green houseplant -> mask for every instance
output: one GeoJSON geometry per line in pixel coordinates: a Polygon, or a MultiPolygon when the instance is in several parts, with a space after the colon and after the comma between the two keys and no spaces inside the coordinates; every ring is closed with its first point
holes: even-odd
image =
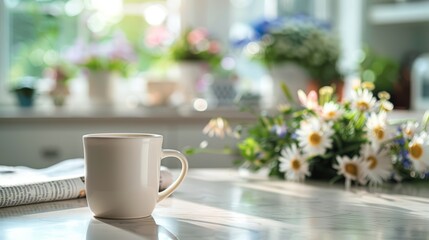
{"type": "Polygon", "coordinates": [[[169,58],[176,62],[183,61],[187,61],[194,62],[192,61],[204,62],[210,64],[211,66],[215,66],[219,64],[222,57],[221,54],[221,48],[220,43],[212,38],[207,30],[202,28],[187,29],[173,42],[168,51],[169,58]]]}
{"type": "Polygon", "coordinates": [[[372,82],[375,87],[374,92],[377,93],[382,91],[386,91],[393,94],[394,86],[398,82],[399,75],[399,64],[394,60],[388,57],[382,56],[378,54],[373,50],[369,48],[365,48],[363,56],[360,63],[360,74],[362,81],[368,82],[372,82]]]}
{"type": "Polygon", "coordinates": [[[277,19],[256,24],[255,28],[258,33],[256,38],[251,41],[248,45],[258,46],[252,51],[247,51],[251,58],[258,60],[269,68],[275,65],[287,62],[291,62],[301,66],[306,70],[312,79],[319,82],[321,86],[328,85],[342,78],[337,68],[337,63],[340,51],[338,41],[329,28],[328,24],[317,20],[307,16],[299,15],[294,17],[277,19]]]}
{"type": "Polygon", "coordinates": [[[280,90],[280,83],[285,83],[293,94],[296,101],[297,99],[296,92],[300,89],[304,90],[315,84],[316,88],[337,83],[341,80],[341,75],[337,68],[337,62],[339,58],[339,45],[337,40],[329,29],[325,24],[305,15],[299,15],[293,17],[276,19],[268,21],[263,21],[255,25],[255,37],[248,42],[244,48],[245,52],[251,59],[256,60],[263,64],[267,69],[273,81],[273,97],[272,108],[279,103],[284,102],[283,94],[280,90]]]}

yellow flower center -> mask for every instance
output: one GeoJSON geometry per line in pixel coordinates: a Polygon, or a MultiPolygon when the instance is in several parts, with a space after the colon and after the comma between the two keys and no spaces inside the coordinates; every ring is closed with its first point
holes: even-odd
{"type": "Polygon", "coordinates": [[[315,146],[319,145],[322,139],[321,135],[320,134],[316,132],[312,132],[309,136],[308,138],[310,145],[315,146]]]}
{"type": "Polygon", "coordinates": [[[329,86],[325,86],[319,89],[319,95],[332,95],[334,90],[333,87],[329,86]]]}
{"type": "Polygon", "coordinates": [[[335,118],[336,114],[336,112],[334,111],[330,111],[327,113],[327,117],[330,119],[331,119],[335,118]]]}
{"type": "Polygon", "coordinates": [[[361,100],[359,102],[358,100],[356,104],[358,109],[363,110],[368,110],[370,107],[368,102],[361,100]]]}
{"type": "Polygon", "coordinates": [[[375,87],[374,83],[370,82],[363,82],[361,85],[362,88],[370,90],[373,90],[375,87]]]}
{"type": "Polygon", "coordinates": [[[373,156],[369,156],[366,160],[371,163],[369,165],[368,169],[369,168],[370,169],[374,169],[377,165],[377,158],[373,156]]]}
{"type": "Polygon", "coordinates": [[[299,160],[295,159],[294,158],[291,162],[291,168],[296,171],[300,170],[301,166],[301,162],[300,164],[299,160]]]}
{"type": "Polygon", "coordinates": [[[422,144],[414,143],[409,146],[409,152],[411,156],[415,159],[420,159],[420,157],[421,157],[423,153],[423,149],[421,145],[422,144]]]}
{"type": "Polygon", "coordinates": [[[345,166],[345,172],[353,176],[357,177],[358,169],[356,165],[352,163],[347,163],[345,166]]]}
{"type": "Polygon", "coordinates": [[[378,93],[378,97],[383,100],[388,100],[390,99],[390,95],[389,93],[385,91],[382,91],[378,93]]]}
{"type": "Polygon", "coordinates": [[[374,133],[378,140],[382,140],[384,137],[384,129],[380,126],[376,126],[373,130],[374,133]]]}
{"type": "Polygon", "coordinates": [[[411,129],[407,129],[406,128],[405,133],[408,137],[411,137],[413,135],[413,131],[411,129]]]}

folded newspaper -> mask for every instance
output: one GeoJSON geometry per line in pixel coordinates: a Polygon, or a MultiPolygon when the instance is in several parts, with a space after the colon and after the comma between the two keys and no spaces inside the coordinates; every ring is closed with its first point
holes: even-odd
{"type": "MultiPolygon", "coordinates": [[[[66,160],[47,168],[41,169],[36,169],[20,166],[16,167],[4,166],[0,166],[0,208],[28,204],[69,199],[85,197],[84,159],[71,159],[66,160]]],[[[173,177],[170,171],[165,167],[161,165],[160,180],[160,191],[165,189],[173,182],[173,177]]]]}

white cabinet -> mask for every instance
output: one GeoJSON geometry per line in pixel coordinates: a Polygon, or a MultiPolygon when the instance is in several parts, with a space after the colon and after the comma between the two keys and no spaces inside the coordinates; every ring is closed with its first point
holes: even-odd
{"type": "MultiPolygon", "coordinates": [[[[65,159],[83,157],[82,135],[90,133],[103,132],[142,132],[163,134],[164,138],[163,147],[183,151],[186,146],[198,147],[201,141],[207,140],[210,148],[222,148],[226,146],[235,147],[236,140],[229,138],[222,139],[216,138],[210,138],[202,133],[203,128],[212,116],[222,116],[223,113],[213,113],[202,116],[198,115],[192,116],[181,116],[176,113],[159,116],[138,115],[138,114],[107,117],[69,117],[50,115],[52,116],[41,116],[36,113],[34,116],[23,116],[3,117],[0,110],[0,165],[7,165],[16,166],[21,165],[38,168],[46,167],[65,159]]],[[[231,167],[236,156],[209,154],[198,154],[189,157],[190,167],[231,167]]],[[[233,117],[229,118],[233,124],[249,121],[248,117],[242,118],[240,114],[233,113],[233,117]]],[[[165,159],[162,164],[168,167],[178,167],[180,163],[173,159],[165,159]]]]}

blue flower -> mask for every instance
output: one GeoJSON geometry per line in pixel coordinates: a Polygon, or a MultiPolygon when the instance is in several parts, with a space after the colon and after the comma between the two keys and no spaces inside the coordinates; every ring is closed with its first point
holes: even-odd
{"type": "Polygon", "coordinates": [[[236,47],[242,47],[246,45],[251,42],[258,41],[265,35],[277,29],[281,29],[287,26],[310,26],[327,31],[331,31],[331,24],[328,22],[319,20],[313,17],[306,14],[300,13],[302,14],[296,14],[289,17],[283,17],[271,19],[261,19],[254,22],[250,24],[251,29],[254,33],[250,36],[240,39],[236,39],[232,41],[232,45],[236,47]]]}
{"type": "Polygon", "coordinates": [[[400,154],[402,158],[402,164],[404,168],[409,169],[411,168],[412,164],[408,156],[409,153],[408,152],[405,148],[401,148],[400,153],[400,154]]]}
{"type": "Polygon", "coordinates": [[[281,138],[285,137],[287,132],[287,128],[284,124],[282,125],[277,125],[277,124],[273,126],[271,130],[272,132],[276,133],[277,136],[281,138]]]}
{"type": "Polygon", "coordinates": [[[285,21],[284,18],[275,18],[277,19],[264,20],[256,22],[253,24],[252,25],[255,32],[256,37],[259,38],[268,33],[272,29],[276,28],[281,27],[283,26],[285,21]]]}
{"type": "Polygon", "coordinates": [[[405,145],[405,140],[402,138],[398,138],[400,139],[395,140],[398,145],[402,147],[405,145]]]}
{"type": "Polygon", "coordinates": [[[292,133],[291,136],[292,139],[296,140],[298,137],[299,136],[295,133],[292,133]]]}
{"type": "Polygon", "coordinates": [[[403,158],[402,163],[403,167],[406,169],[410,169],[412,165],[412,164],[408,158],[403,158]]]}

